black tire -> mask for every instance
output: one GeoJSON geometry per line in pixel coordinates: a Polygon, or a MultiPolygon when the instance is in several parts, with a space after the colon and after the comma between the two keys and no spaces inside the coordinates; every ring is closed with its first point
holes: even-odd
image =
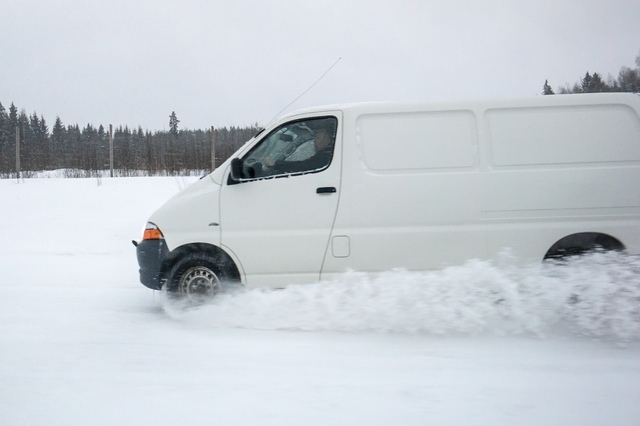
{"type": "Polygon", "coordinates": [[[167,275],[166,284],[167,293],[170,298],[180,300],[184,300],[195,304],[203,303],[212,299],[221,291],[230,280],[228,276],[225,272],[226,268],[221,256],[212,255],[204,252],[199,252],[186,255],[182,257],[176,262],[167,275]]]}

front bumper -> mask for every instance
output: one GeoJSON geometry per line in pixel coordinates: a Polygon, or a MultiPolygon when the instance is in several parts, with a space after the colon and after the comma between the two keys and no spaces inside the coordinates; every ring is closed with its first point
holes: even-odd
{"type": "Polygon", "coordinates": [[[139,266],[140,282],[148,288],[156,290],[160,290],[162,286],[160,275],[162,264],[166,256],[169,251],[163,238],[155,240],[144,240],[136,244],[136,253],[139,266]]]}

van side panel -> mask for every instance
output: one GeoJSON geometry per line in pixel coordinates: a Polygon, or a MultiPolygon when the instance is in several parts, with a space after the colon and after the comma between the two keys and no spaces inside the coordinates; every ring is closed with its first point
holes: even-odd
{"type": "Polygon", "coordinates": [[[549,107],[496,108],[488,110],[485,116],[491,149],[491,165],[496,166],[545,166],[567,164],[603,163],[640,161],[640,143],[638,139],[640,132],[640,125],[637,114],[628,105],[612,104],[610,105],[580,105],[549,107]]]}
{"type": "MultiPolygon", "coordinates": [[[[631,253],[639,253],[640,205],[640,140],[640,119],[638,109],[615,98],[602,97],[603,104],[580,104],[581,97],[576,97],[574,105],[488,109],[485,115],[488,166],[485,203],[479,219],[486,225],[489,252],[494,252],[503,247],[512,247],[518,256],[539,260],[554,242],[573,233],[593,232],[607,234],[621,241],[631,253]]],[[[635,101],[637,97],[625,98],[635,101]]]]}
{"type": "Polygon", "coordinates": [[[411,269],[439,268],[447,265],[461,263],[470,258],[484,256],[486,252],[483,229],[477,225],[480,183],[473,177],[479,173],[477,115],[471,110],[396,112],[345,114],[345,139],[350,138],[344,145],[343,193],[333,235],[348,235],[350,242],[350,257],[327,257],[323,273],[340,272],[347,268],[370,271],[381,271],[396,267],[411,269]]]}
{"type": "Polygon", "coordinates": [[[432,112],[364,114],[358,117],[356,124],[358,143],[363,153],[362,166],[366,169],[373,172],[417,170],[423,171],[445,169],[471,169],[477,162],[477,129],[475,115],[470,111],[436,111],[432,112]]]}
{"type": "Polygon", "coordinates": [[[551,246],[568,235],[587,232],[607,234],[620,241],[632,255],[640,253],[640,96],[617,95],[558,95],[516,100],[493,100],[435,105],[411,105],[383,104],[355,106],[344,111],[343,173],[342,194],[333,232],[336,253],[328,253],[323,267],[323,277],[346,270],[382,271],[397,267],[418,270],[441,268],[476,258],[495,260],[503,250],[509,250],[523,263],[540,261],[551,246]]]}

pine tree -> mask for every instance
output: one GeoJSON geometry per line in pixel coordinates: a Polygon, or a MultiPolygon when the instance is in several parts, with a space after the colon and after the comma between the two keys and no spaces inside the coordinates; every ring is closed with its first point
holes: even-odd
{"type": "Polygon", "coordinates": [[[34,170],[46,170],[49,157],[49,139],[48,128],[45,120],[43,116],[38,117],[37,113],[35,111],[32,116],[29,117],[29,124],[32,136],[33,136],[31,155],[31,164],[34,170]]]}
{"type": "Polygon", "coordinates": [[[53,168],[62,168],[69,165],[65,162],[64,155],[65,151],[69,151],[67,140],[66,129],[59,117],[57,116],[52,130],[51,139],[52,164],[53,168]]]}
{"type": "MultiPolygon", "coordinates": [[[[9,136],[11,140],[15,141],[16,136],[16,130],[19,125],[18,110],[14,103],[12,102],[9,108],[9,116],[8,129],[10,134],[9,136]]],[[[16,169],[12,166],[15,164],[13,160],[15,159],[15,151],[10,155],[11,159],[12,160],[8,160],[8,164],[7,171],[14,170],[16,169]]]]}
{"type": "Polygon", "coordinates": [[[179,121],[176,115],[174,110],[170,116],[170,137],[167,150],[167,162],[166,167],[173,175],[177,170],[177,153],[178,129],[178,125],[179,121]]]}
{"type": "Polygon", "coordinates": [[[170,116],[170,124],[169,122],[170,129],[170,133],[175,137],[177,137],[178,133],[178,124],[180,121],[177,117],[175,112],[174,110],[170,116]]]}
{"type": "Polygon", "coordinates": [[[9,121],[10,131],[15,134],[15,130],[18,125],[18,110],[16,106],[12,103],[11,104],[9,110],[9,121]]]}
{"type": "Polygon", "coordinates": [[[549,84],[548,85],[548,80],[545,80],[545,82],[543,88],[543,95],[553,95],[555,94],[553,90],[549,84]]]}
{"type": "Polygon", "coordinates": [[[592,77],[589,72],[587,72],[582,80],[581,88],[583,93],[590,93],[593,91],[592,84],[592,77]]]}
{"type": "Polygon", "coordinates": [[[65,167],[80,169],[82,168],[82,140],[81,131],[79,125],[77,124],[67,126],[66,134],[67,146],[64,152],[65,159],[64,161],[65,167]]]}
{"type": "Polygon", "coordinates": [[[607,91],[606,84],[602,79],[600,75],[596,72],[594,72],[590,83],[591,89],[593,93],[597,93],[607,91]]]}
{"type": "Polygon", "coordinates": [[[0,101],[0,129],[5,130],[5,127],[8,121],[8,116],[4,107],[0,101]]]}
{"type": "Polygon", "coordinates": [[[98,143],[97,136],[97,131],[89,122],[82,130],[81,134],[82,136],[82,143],[83,147],[82,151],[83,157],[83,169],[94,171],[98,169],[97,152],[97,147],[98,143]]]}
{"type": "Polygon", "coordinates": [[[29,121],[29,117],[24,109],[22,109],[18,117],[18,125],[20,141],[20,162],[22,171],[32,170],[31,165],[31,161],[33,137],[29,121]]]}
{"type": "Polygon", "coordinates": [[[4,107],[0,101],[0,150],[3,143],[9,139],[10,132],[9,127],[9,117],[4,107]]]}
{"type": "Polygon", "coordinates": [[[3,105],[0,102],[0,174],[8,169],[8,154],[11,140],[10,136],[11,134],[9,128],[9,118],[3,105]]]}
{"type": "Polygon", "coordinates": [[[42,142],[43,146],[44,164],[43,166],[46,170],[51,168],[50,161],[51,163],[51,150],[49,129],[43,116],[41,114],[40,119],[40,134],[43,135],[43,140],[42,142]]]}

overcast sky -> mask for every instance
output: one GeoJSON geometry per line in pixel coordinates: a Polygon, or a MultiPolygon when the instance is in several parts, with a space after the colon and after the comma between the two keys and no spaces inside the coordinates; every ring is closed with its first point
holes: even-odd
{"type": "Polygon", "coordinates": [[[640,49],[640,0],[485,0],[481,1],[431,0],[140,0],[0,0],[0,101],[7,109],[11,102],[28,113],[38,112],[51,126],[58,115],[65,124],[126,125],[151,130],[168,129],[169,115],[175,110],[182,128],[202,129],[214,126],[265,124],[312,85],[334,64],[330,72],[286,111],[313,105],[375,100],[427,100],[539,95],[546,78],[554,88],[575,82],[588,71],[616,77],[622,65],[632,67],[640,49]]]}

